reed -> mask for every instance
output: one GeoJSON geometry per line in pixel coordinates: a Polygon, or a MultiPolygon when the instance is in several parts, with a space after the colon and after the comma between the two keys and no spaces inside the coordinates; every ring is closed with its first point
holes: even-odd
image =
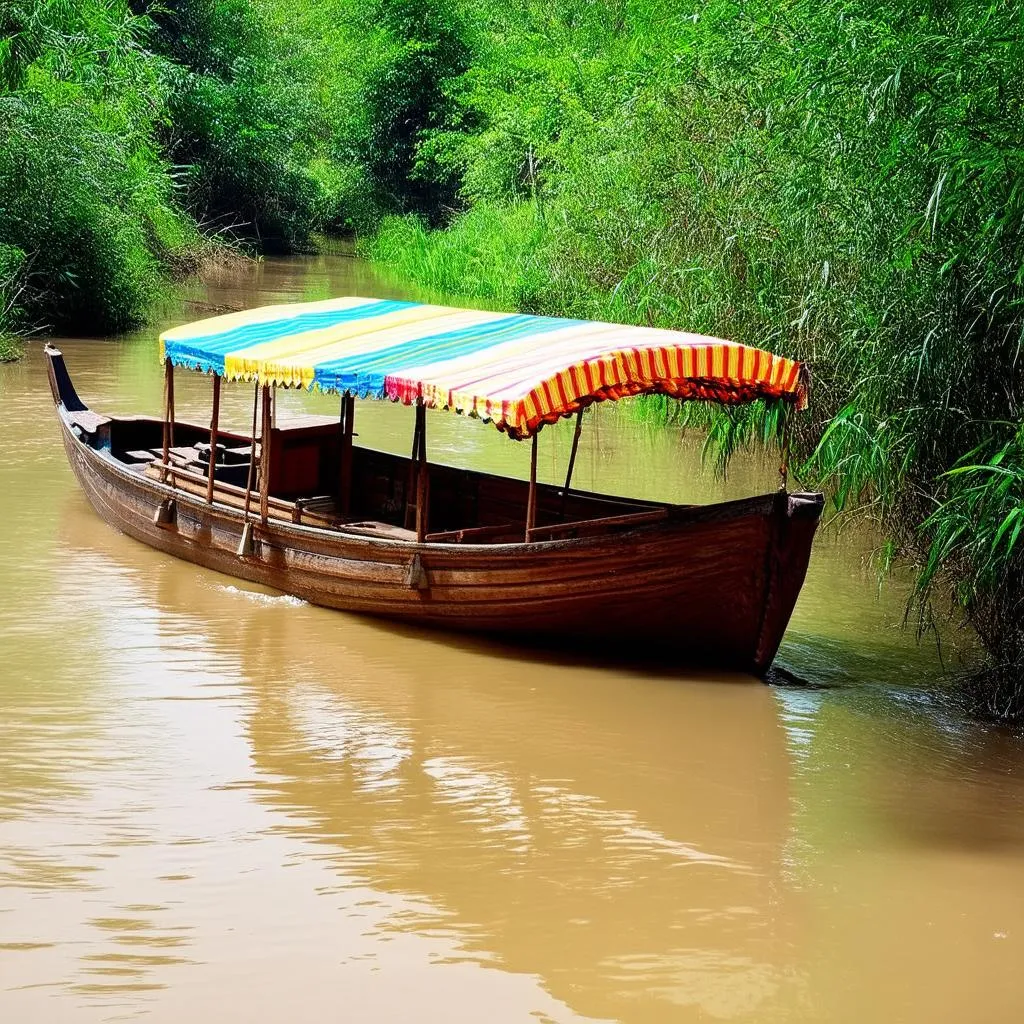
{"type": "MultiPolygon", "coordinates": [[[[1020,548],[1022,453],[1020,349],[1024,320],[1024,149],[1018,124],[1024,100],[1022,5],[959,0],[910,12],[895,2],[704,4],[699,19],[671,18],[653,2],[595,6],[566,2],[490,12],[493,37],[461,99],[475,131],[440,141],[461,165],[468,212],[439,238],[408,228],[402,245],[370,250],[431,285],[479,295],[527,296],[526,307],[546,312],[682,328],[744,341],[806,359],[814,372],[813,412],[800,420],[794,446],[801,479],[827,487],[837,508],[876,517],[896,549],[921,566],[918,601],[949,595],[974,623],[993,660],[980,688],[986,712],[1008,717],[1024,715],[1020,690],[994,682],[1024,669],[1020,548]],[[533,225],[528,244],[505,265],[491,259],[509,237],[522,238],[524,221],[533,225]]],[[[684,408],[683,422],[703,428],[715,458],[777,435],[778,412],[766,406],[737,412],[684,408]]]]}

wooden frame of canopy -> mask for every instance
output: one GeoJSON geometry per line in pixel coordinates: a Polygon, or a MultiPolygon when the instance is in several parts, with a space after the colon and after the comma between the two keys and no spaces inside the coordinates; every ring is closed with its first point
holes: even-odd
{"type": "MultiPolygon", "coordinates": [[[[238,554],[243,555],[251,551],[250,503],[255,484],[256,450],[259,437],[259,495],[260,521],[265,524],[269,513],[269,488],[272,445],[264,441],[270,437],[275,414],[274,390],[268,385],[257,383],[254,388],[252,423],[250,434],[252,456],[247,481],[244,511],[246,527],[238,554]],[[256,420],[263,410],[259,434],[256,420]]],[[[426,408],[422,400],[415,404],[415,420],[407,495],[415,495],[415,502],[406,501],[406,528],[415,527],[417,541],[424,542],[429,532],[429,463],[426,445],[426,408]]],[[[354,436],[355,397],[347,392],[342,395],[340,414],[339,505],[343,514],[348,512],[351,499],[351,467],[354,436]]],[[[169,358],[164,359],[163,451],[162,456],[163,478],[174,488],[175,473],[171,472],[170,453],[174,446],[175,411],[174,366],[169,358]]],[[[213,375],[212,404],[209,434],[210,465],[205,498],[207,505],[213,505],[214,497],[222,380],[219,375],[213,375]]],[[[539,429],[532,434],[529,485],[524,541],[530,542],[536,525],[538,441],[539,429]]],[[[562,519],[564,515],[565,499],[570,489],[581,435],[585,406],[578,409],[562,495],[562,519]]]]}

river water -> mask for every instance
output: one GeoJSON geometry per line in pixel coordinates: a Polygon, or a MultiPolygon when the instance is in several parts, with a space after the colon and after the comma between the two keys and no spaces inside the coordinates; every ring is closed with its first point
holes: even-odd
{"type": "MultiPolygon", "coordinates": [[[[38,344],[22,363],[0,368],[0,1014],[2,1022],[196,1021],[665,1022],[1008,1022],[1024,1013],[1024,750],[1016,738],[967,723],[943,693],[937,649],[901,627],[907,586],[897,578],[880,589],[869,558],[874,539],[863,531],[823,533],[780,660],[819,686],[775,689],[741,677],[643,672],[407,629],[323,610],[178,562],[114,532],[92,513],[65,466],[38,344]]],[[[654,498],[710,500],[772,487],[772,458],[739,462],[726,482],[701,469],[698,440],[646,426],[627,408],[605,407],[590,416],[576,475],[578,485],[654,498]]],[[[166,326],[228,308],[349,293],[401,296],[403,289],[348,258],[264,262],[193,291],[162,314],[166,326]]],[[[129,339],[61,341],[82,398],[104,411],[158,411],[162,375],[151,329],[129,339]]],[[[527,475],[529,451],[477,422],[431,413],[431,458],[527,475]]],[[[407,452],[413,416],[403,407],[363,402],[356,421],[363,443],[407,452]]],[[[571,427],[541,435],[540,474],[551,481],[563,474],[571,427]]],[[[178,374],[180,415],[208,418],[209,380],[178,374]]],[[[334,409],[333,400],[287,393],[278,416],[334,409]]],[[[247,426],[249,388],[225,388],[226,419],[247,426]]]]}

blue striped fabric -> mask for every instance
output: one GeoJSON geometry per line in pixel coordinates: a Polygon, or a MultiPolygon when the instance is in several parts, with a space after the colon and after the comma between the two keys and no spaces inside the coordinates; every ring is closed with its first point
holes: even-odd
{"type": "Polygon", "coordinates": [[[170,359],[174,365],[210,373],[224,374],[225,357],[231,352],[254,345],[308,332],[320,330],[348,322],[376,317],[418,305],[410,302],[394,301],[378,301],[357,306],[318,312],[309,312],[259,323],[245,324],[223,332],[179,340],[165,339],[165,357],[170,359]]]}

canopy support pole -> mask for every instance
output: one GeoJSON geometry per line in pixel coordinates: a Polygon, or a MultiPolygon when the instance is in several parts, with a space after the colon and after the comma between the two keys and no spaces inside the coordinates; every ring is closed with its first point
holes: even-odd
{"type": "Polygon", "coordinates": [[[413,496],[416,486],[416,472],[419,448],[419,420],[417,415],[414,430],[412,449],[410,457],[405,499],[405,506],[404,529],[411,529],[414,508],[414,501],[413,496]]]}
{"type": "Polygon", "coordinates": [[[348,516],[351,506],[353,449],[355,397],[347,392],[341,398],[341,433],[339,463],[339,510],[343,516],[348,516]]]}
{"type": "Polygon", "coordinates": [[[212,505],[215,482],[216,457],[218,441],[221,386],[221,378],[218,374],[213,376],[212,412],[211,417],[209,451],[209,461],[206,502],[212,505]]]}
{"type": "Polygon", "coordinates": [[[537,464],[539,431],[532,436],[531,456],[530,479],[526,513],[525,540],[528,544],[532,540],[531,535],[536,524],[537,494],[537,464]]]}
{"type": "MultiPolygon", "coordinates": [[[[174,445],[174,422],[175,418],[174,397],[174,379],[173,364],[170,358],[165,358],[164,416],[163,431],[163,446],[162,459],[163,469],[162,482],[166,483],[169,475],[167,471],[169,466],[170,450],[174,445]]],[[[171,486],[174,487],[174,480],[171,476],[171,486]]]]}
{"type": "Polygon", "coordinates": [[[269,495],[272,419],[272,390],[270,385],[264,384],[262,390],[261,458],[260,463],[260,518],[263,525],[267,524],[269,509],[269,495]]]}
{"type": "Polygon", "coordinates": [[[560,519],[564,520],[566,512],[566,503],[572,477],[582,430],[582,420],[586,407],[581,407],[577,414],[575,427],[564,486],[561,495],[560,519]]]}
{"type": "Polygon", "coordinates": [[[409,465],[409,471],[406,491],[404,528],[412,530],[415,520],[416,498],[419,476],[418,470],[420,453],[421,430],[425,428],[425,422],[421,420],[418,400],[416,408],[414,433],[409,465]]]}
{"type": "Polygon", "coordinates": [[[790,408],[787,404],[783,409],[783,414],[782,434],[780,444],[780,488],[783,493],[788,491],[788,468],[790,452],[790,429],[791,423],[790,408]]]}
{"type": "Polygon", "coordinates": [[[429,481],[429,472],[426,449],[426,408],[420,398],[416,407],[416,414],[417,424],[416,429],[419,439],[419,447],[416,474],[416,529],[417,541],[421,543],[425,542],[428,525],[429,481]]]}
{"type": "Polygon", "coordinates": [[[251,500],[254,484],[257,417],[259,405],[260,388],[257,381],[254,390],[254,397],[251,432],[250,456],[243,515],[244,523],[242,536],[237,551],[238,557],[245,557],[252,554],[252,527],[249,517],[251,500]]]}

